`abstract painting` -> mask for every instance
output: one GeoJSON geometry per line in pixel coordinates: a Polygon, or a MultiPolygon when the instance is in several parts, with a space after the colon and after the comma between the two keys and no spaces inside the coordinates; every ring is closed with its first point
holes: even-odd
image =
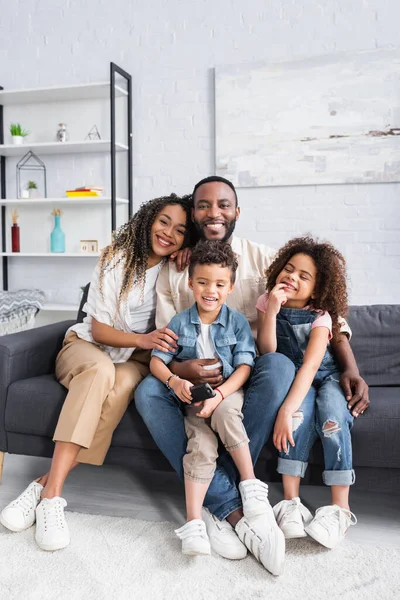
{"type": "Polygon", "coordinates": [[[216,129],[216,174],[226,177],[239,187],[386,182],[400,182],[400,50],[380,50],[371,52],[349,53],[274,64],[260,63],[217,68],[215,73],[216,129]]]}

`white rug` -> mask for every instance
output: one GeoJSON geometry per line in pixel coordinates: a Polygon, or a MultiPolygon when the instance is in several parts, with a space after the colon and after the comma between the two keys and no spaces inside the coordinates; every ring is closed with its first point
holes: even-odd
{"type": "Polygon", "coordinates": [[[172,524],[141,521],[130,519],[67,513],[72,540],[69,547],[60,552],[48,553],[39,550],[34,541],[34,528],[19,534],[9,532],[0,526],[0,600],[7,600],[191,600],[238,599],[321,600],[327,599],[354,600],[377,600],[383,598],[399,598],[400,562],[400,550],[382,547],[367,547],[345,542],[334,551],[325,550],[310,540],[292,540],[287,545],[285,572],[279,579],[271,576],[250,556],[241,561],[228,561],[217,556],[192,558],[181,556],[179,540],[174,536],[172,524]]]}

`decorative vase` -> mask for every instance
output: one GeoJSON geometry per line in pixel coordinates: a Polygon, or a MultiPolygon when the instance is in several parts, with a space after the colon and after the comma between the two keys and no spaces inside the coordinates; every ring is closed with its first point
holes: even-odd
{"type": "Polygon", "coordinates": [[[57,132],[57,141],[62,142],[67,142],[69,138],[69,136],[66,124],[62,123],[60,123],[59,126],[59,128],[57,132]]]}
{"type": "Polygon", "coordinates": [[[12,143],[15,145],[22,145],[23,143],[24,137],[22,136],[12,136],[12,143]]]}
{"type": "Polygon", "coordinates": [[[60,216],[55,215],[55,222],[53,231],[51,233],[51,245],[50,243],[52,253],[61,253],[65,252],[65,235],[61,228],[60,223],[60,216]]]}
{"type": "Polygon", "coordinates": [[[37,198],[37,195],[38,193],[36,188],[31,188],[28,190],[29,194],[29,198],[34,199],[32,198],[37,198]]]}
{"type": "Polygon", "coordinates": [[[30,190],[28,189],[24,190],[22,190],[21,193],[21,197],[22,199],[26,199],[30,198],[30,190]]]}
{"type": "Polygon", "coordinates": [[[20,251],[20,229],[18,224],[14,223],[11,228],[12,253],[13,252],[19,253],[20,251]]]}

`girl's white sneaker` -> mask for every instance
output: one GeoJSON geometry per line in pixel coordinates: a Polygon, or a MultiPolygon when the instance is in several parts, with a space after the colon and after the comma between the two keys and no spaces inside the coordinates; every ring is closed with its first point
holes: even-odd
{"type": "Polygon", "coordinates": [[[36,529],[35,540],[37,544],[42,550],[49,551],[53,551],[62,549],[69,545],[70,541],[70,537],[68,528],[64,514],[64,509],[67,505],[66,500],[60,497],[55,497],[51,499],[42,499],[36,510],[36,529]]]}
{"type": "Polygon", "coordinates": [[[188,522],[183,526],[175,531],[176,535],[182,540],[182,553],[189,555],[210,555],[211,551],[210,542],[207,534],[205,522],[200,519],[195,519],[188,522]]]}
{"type": "Polygon", "coordinates": [[[283,532],[286,539],[302,538],[306,537],[305,526],[311,522],[313,517],[311,513],[301,502],[299,496],[291,500],[284,500],[275,505],[273,509],[276,520],[278,525],[283,532]]]}
{"type": "Polygon", "coordinates": [[[29,485],[19,496],[4,508],[0,515],[0,521],[3,526],[14,532],[20,532],[30,527],[35,523],[36,517],[35,513],[36,508],[40,501],[40,496],[43,489],[43,486],[35,481],[32,481],[29,485]]]}
{"type": "Polygon", "coordinates": [[[314,518],[311,522],[305,529],[308,535],[327,548],[332,549],[338,545],[344,538],[349,527],[356,524],[357,520],[354,514],[347,510],[342,508],[337,505],[332,505],[318,508],[314,518]]]}

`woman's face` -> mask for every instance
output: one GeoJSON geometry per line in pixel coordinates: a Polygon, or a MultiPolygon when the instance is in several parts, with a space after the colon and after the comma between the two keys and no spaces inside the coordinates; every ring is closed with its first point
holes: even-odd
{"type": "Polygon", "coordinates": [[[166,205],[157,215],[151,228],[151,244],[154,255],[161,257],[166,257],[180,249],[183,245],[186,229],[187,216],[185,210],[179,205],[174,204],[170,205],[166,205]]]}

